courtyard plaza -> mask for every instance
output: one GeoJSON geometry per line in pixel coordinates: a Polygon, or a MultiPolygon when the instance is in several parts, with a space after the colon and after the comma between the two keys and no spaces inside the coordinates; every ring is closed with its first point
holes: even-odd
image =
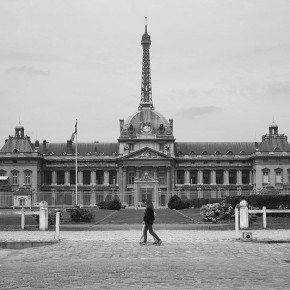
{"type": "MultiPolygon", "coordinates": [[[[236,238],[235,231],[231,230],[199,230],[195,225],[168,225],[164,227],[156,225],[155,229],[163,242],[161,246],[153,246],[153,238],[149,236],[148,245],[139,247],[139,242],[142,224],[137,225],[109,226],[92,225],[90,229],[75,230],[61,230],[58,242],[51,245],[21,249],[0,249],[0,289],[155,289],[289,289],[290,279],[290,230],[251,230],[253,241],[246,242],[236,238]],[[187,229],[191,226],[192,230],[187,229]]],[[[54,231],[0,231],[0,241],[52,241],[55,235],[54,231]]]]}

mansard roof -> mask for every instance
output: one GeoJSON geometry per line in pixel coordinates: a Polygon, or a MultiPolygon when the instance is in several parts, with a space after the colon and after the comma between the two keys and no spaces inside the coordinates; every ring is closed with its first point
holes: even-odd
{"type": "Polygon", "coordinates": [[[5,143],[0,152],[7,153],[11,153],[15,152],[26,153],[34,152],[33,147],[29,138],[28,137],[20,138],[16,137],[12,137],[10,136],[8,140],[5,143]]]}
{"type": "Polygon", "coordinates": [[[267,139],[262,141],[259,146],[259,151],[264,152],[280,152],[278,151],[285,152],[290,152],[290,145],[287,141],[286,139],[272,138],[271,139],[267,139]]]}
{"type": "Polygon", "coordinates": [[[175,154],[180,153],[184,155],[188,155],[192,154],[199,155],[205,154],[212,155],[216,154],[221,155],[232,154],[236,155],[243,154],[251,154],[255,152],[256,146],[254,142],[175,142],[175,154]]]}
{"type": "MultiPolygon", "coordinates": [[[[109,156],[109,155],[118,154],[119,147],[119,143],[98,143],[92,142],[94,143],[78,143],[77,146],[77,150],[79,155],[84,156],[90,154],[99,154],[109,156]]],[[[43,145],[44,144],[40,144],[40,146],[38,150],[40,153],[45,154],[53,153],[53,155],[62,155],[68,151],[67,148],[67,143],[48,143],[50,142],[46,143],[46,152],[44,152],[43,145]]],[[[75,152],[75,147],[76,147],[75,143],[72,144],[73,152],[75,152]]]]}

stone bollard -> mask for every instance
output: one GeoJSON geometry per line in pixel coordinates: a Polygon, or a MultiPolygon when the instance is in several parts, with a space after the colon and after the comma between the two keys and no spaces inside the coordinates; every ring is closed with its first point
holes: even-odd
{"type": "Polygon", "coordinates": [[[54,239],[59,240],[60,232],[60,211],[58,211],[56,212],[56,216],[55,231],[55,235],[54,239]]]}
{"type": "Polygon", "coordinates": [[[247,229],[249,226],[248,209],[247,205],[248,205],[247,201],[245,200],[241,200],[240,203],[240,229],[247,229]]]}
{"type": "Polygon", "coordinates": [[[49,230],[48,229],[48,205],[46,201],[42,201],[40,202],[39,217],[39,229],[43,231],[49,230]]]}

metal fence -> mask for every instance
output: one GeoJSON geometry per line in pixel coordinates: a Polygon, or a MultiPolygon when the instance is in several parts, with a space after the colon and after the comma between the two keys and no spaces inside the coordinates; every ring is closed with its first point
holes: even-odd
{"type": "MultiPolygon", "coordinates": [[[[228,196],[248,195],[257,194],[255,191],[247,190],[242,191],[240,190],[198,190],[194,191],[178,190],[169,193],[162,191],[159,192],[159,202],[160,206],[166,206],[170,198],[175,194],[184,199],[198,199],[203,198],[207,199],[218,198],[224,198],[228,196]]],[[[91,192],[82,192],[78,193],[78,204],[84,206],[95,206],[102,201],[109,201],[117,197],[120,201],[122,203],[129,207],[134,205],[134,191],[121,192],[117,191],[112,192],[98,191],[93,191],[91,192]]],[[[75,192],[57,191],[59,192],[41,192],[33,193],[32,200],[32,205],[44,200],[52,207],[70,207],[75,205],[75,192]]],[[[13,192],[0,192],[0,207],[13,207],[13,192]]],[[[281,191],[280,194],[290,194],[290,191],[281,191]]]]}

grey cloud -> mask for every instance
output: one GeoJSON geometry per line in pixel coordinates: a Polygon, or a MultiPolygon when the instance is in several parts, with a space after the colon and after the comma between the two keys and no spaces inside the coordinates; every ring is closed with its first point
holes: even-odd
{"type": "Polygon", "coordinates": [[[17,73],[24,74],[32,76],[46,76],[50,75],[49,71],[44,70],[32,67],[27,66],[23,66],[21,67],[12,67],[6,70],[6,72],[10,74],[11,73],[17,73]]]}
{"type": "Polygon", "coordinates": [[[204,107],[199,107],[183,108],[176,112],[176,115],[181,116],[185,116],[183,117],[188,118],[192,119],[196,116],[205,115],[220,112],[223,110],[221,107],[213,106],[202,106],[204,107]]]}

